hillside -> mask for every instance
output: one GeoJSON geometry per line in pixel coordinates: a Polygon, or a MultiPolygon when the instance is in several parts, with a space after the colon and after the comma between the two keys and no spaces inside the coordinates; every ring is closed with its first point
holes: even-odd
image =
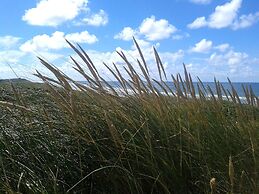
{"type": "Polygon", "coordinates": [[[14,78],[12,79],[0,79],[0,83],[10,83],[8,82],[17,83],[30,83],[30,81],[22,78],[14,78]]]}

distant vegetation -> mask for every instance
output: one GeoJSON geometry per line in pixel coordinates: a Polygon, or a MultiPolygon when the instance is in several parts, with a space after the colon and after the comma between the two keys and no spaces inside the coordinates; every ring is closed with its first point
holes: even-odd
{"type": "Polygon", "coordinates": [[[15,83],[24,83],[31,82],[25,79],[19,78],[15,78],[13,79],[0,79],[0,83],[6,83],[10,82],[15,83]]]}
{"type": "Polygon", "coordinates": [[[156,50],[154,52],[160,79],[155,81],[150,76],[148,66],[137,43],[135,42],[141,58],[137,62],[139,73],[122,52],[117,52],[125,62],[125,70],[128,74],[129,80],[124,78],[116,65],[112,67],[107,64],[107,71],[111,72],[122,88],[119,92],[101,77],[91,60],[80,46],[76,47],[70,43],[71,48],[77,53],[83,64],[71,57],[75,65],[74,69],[88,81],[87,86],[73,80],[43,59],[38,59],[54,74],[55,80],[38,72],[36,74],[45,84],[0,84],[0,178],[0,193],[144,193],[208,194],[225,193],[259,194],[259,101],[250,87],[244,87],[246,103],[242,103],[234,87],[230,90],[225,90],[219,82],[215,80],[216,94],[199,80],[197,86],[199,91],[195,91],[191,75],[185,69],[183,78],[179,74],[172,76],[174,89],[168,87],[165,80],[169,80],[156,50]]]}

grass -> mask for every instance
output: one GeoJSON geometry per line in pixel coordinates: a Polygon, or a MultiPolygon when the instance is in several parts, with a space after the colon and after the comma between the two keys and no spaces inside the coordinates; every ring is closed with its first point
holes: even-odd
{"type": "Polygon", "coordinates": [[[179,74],[171,76],[175,87],[171,89],[167,83],[169,80],[155,48],[154,53],[159,74],[159,80],[152,79],[143,54],[135,40],[141,58],[137,62],[137,67],[129,62],[123,52],[117,52],[125,62],[125,71],[128,75],[129,79],[124,78],[116,65],[112,67],[106,64],[107,70],[111,72],[121,86],[122,90],[118,92],[102,78],[89,57],[79,45],[77,47],[68,42],[73,50],[78,54],[82,62],[72,59],[75,65],[74,69],[88,81],[88,87],[73,80],[43,59],[38,59],[55,75],[55,80],[43,75],[38,71],[36,75],[45,83],[37,85],[2,85],[0,99],[0,133],[0,188],[3,193],[143,193],[240,193],[255,194],[259,192],[258,162],[259,158],[258,146],[259,138],[259,101],[250,88],[244,88],[247,103],[242,103],[234,87],[229,91],[224,89],[219,82],[215,80],[216,93],[213,93],[211,88],[206,88],[200,80],[196,90],[191,76],[184,67],[184,78],[179,74]]]}

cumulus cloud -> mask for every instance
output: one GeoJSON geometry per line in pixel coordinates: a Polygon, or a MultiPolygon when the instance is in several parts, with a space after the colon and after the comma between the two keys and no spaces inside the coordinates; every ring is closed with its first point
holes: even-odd
{"type": "Polygon", "coordinates": [[[82,31],[84,32],[77,33],[73,33],[65,35],[65,38],[70,41],[78,43],[83,43],[92,44],[98,41],[97,37],[94,35],[89,34],[89,32],[87,31],[82,31]]]}
{"type": "Polygon", "coordinates": [[[162,52],[160,55],[160,56],[163,61],[164,68],[165,67],[169,72],[166,73],[172,73],[172,69],[173,71],[176,65],[176,63],[181,64],[184,56],[184,51],[181,49],[175,52],[162,52]]]}
{"type": "Polygon", "coordinates": [[[91,35],[88,31],[84,31],[79,33],[73,33],[65,35],[65,33],[64,32],[56,31],[50,36],[46,34],[34,36],[31,40],[26,41],[25,43],[20,46],[20,50],[27,52],[52,49],[56,50],[68,47],[68,45],[65,40],[66,39],[72,42],[92,44],[98,41],[97,37],[95,35],[91,35]]]}
{"type": "Polygon", "coordinates": [[[230,0],[232,1],[226,3],[222,5],[217,6],[212,14],[210,14],[207,20],[205,16],[204,16],[196,18],[193,22],[187,25],[187,27],[191,29],[195,29],[207,26],[207,27],[212,28],[219,29],[229,27],[235,30],[237,29],[244,28],[251,26],[257,22],[259,21],[259,11],[254,14],[251,13],[247,15],[243,15],[238,18],[238,12],[241,7],[242,1],[243,0],[230,0]]]}
{"type": "Polygon", "coordinates": [[[248,65],[247,64],[251,63],[251,58],[249,58],[248,54],[243,52],[238,52],[231,50],[228,51],[228,52],[221,54],[215,53],[211,54],[209,58],[208,59],[208,64],[212,65],[216,67],[221,68],[219,67],[228,68],[229,73],[237,73],[240,69],[242,74],[242,69],[246,69],[244,68],[248,65]]]}
{"type": "Polygon", "coordinates": [[[208,26],[212,28],[218,28],[216,29],[227,27],[231,25],[236,17],[238,11],[241,6],[242,0],[232,0],[232,1],[227,3],[223,5],[218,6],[215,8],[215,12],[210,15],[208,22],[208,26]]]}
{"type": "Polygon", "coordinates": [[[187,25],[188,28],[193,29],[197,29],[203,27],[207,25],[207,21],[206,21],[205,17],[199,17],[197,18],[191,23],[187,25]]]}
{"type": "Polygon", "coordinates": [[[169,38],[173,33],[177,31],[177,28],[164,19],[156,20],[155,16],[150,16],[152,17],[145,18],[137,29],[133,29],[130,27],[124,27],[123,30],[114,36],[115,39],[119,39],[127,41],[131,40],[133,36],[138,37],[142,37],[147,41],[155,41],[169,38]]]}
{"type": "Polygon", "coordinates": [[[25,56],[25,53],[22,52],[18,50],[6,50],[4,51],[0,51],[0,63],[10,63],[10,64],[19,62],[22,57],[25,56]]]}
{"type": "Polygon", "coordinates": [[[37,3],[36,7],[26,10],[24,16],[23,14],[22,20],[27,22],[27,23],[31,25],[44,26],[57,26],[67,21],[73,20],[76,16],[78,16],[81,11],[86,9],[87,4],[89,0],[41,0],[37,3]]]}
{"type": "Polygon", "coordinates": [[[183,33],[181,34],[177,34],[172,36],[172,39],[175,40],[179,40],[190,37],[190,34],[188,33],[183,33]]]}
{"type": "Polygon", "coordinates": [[[1,63],[0,74],[0,79],[4,79],[17,78],[17,76],[21,77],[25,76],[18,73],[22,72],[19,70],[23,68],[22,67],[21,65],[17,65],[13,67],[12,65],[11,68],[8,64],[4,64],[3,66],[1,63]]]}
{"type": "Polygon", "coordinates": [[[94,26],[103,26],[107,24],[108,22],[108,15],[104,10],[100,10],[99,12],[83,19],[82,20],[81,24],[84,24],[94,26]]]}
{"type": "Polygon", "coordinates": [[[207,53],[212,48],[213,42],[209,40],[204,39],[203,38],[200,42],[196,43],[194,47],[193,48],[192,47],[190,51],[192,52],[201,53],[207,53]]]}
{"type": "Polygon", "coordinates": [[[227,58],[227,63],[231,66],[240,64],[242,61],[248,58],[248,54],[240,52],[235,52],[231,50],[231,51],[228,52],[225,56],[226,60],[227,58]]]}
{"type": "Polygon", "coordinates": [[[21,38],[20,37],[16,37],[8,35],[6,36],[0,36],[0,47],[9,48],[13,47],[14,46],[19,42],[21,38]]]}
{"type": "Polygon", "coordinates": [[[197,4],[207,4],[211,3],[212,0],[190,0],[190,2],[197,4]]]}
{"type": "Polygon", "coordinates": [[[221,54],[215,53],[211,54],[208,60],[209,64],[211,64],[215,66],[223,66],[228,65],[232,67],[233,67],[242,63],[242,61],[243,61],[248,58],[248,55],[245,53],[240,52],[236,52],[232,50],[231,50],[226,53],[221,54]]]}
{"type": "Polygon", "coordinates": [[[62,59],[66,58],[60,53],[57,53],[45,51],[39,51],[41,52],[37,52],[37,56],[41,57],[42,58],[48,60],[46,61],[50,61],[53,62],[59,60],[57,59],[62,59]]]}
{"type": "Polygon", "coordinates": [[[176,27],[171,24],[166,20],[164,19],[156,20],[155,16],[152,16],[149,18],[144,19],[142,23],[139,28],[139,32],[147,38],[145,39],[152,41],[164,39],[168,38],[172,35],[171,34],[177,31],[176,27]]]}
{"type": "Polygon", "coordinates": [[[230,46],[228,43],[223,43],[225,44],[221,44],[217,46],[215,46],[215,49],[219,50],[220,52],[224,52],[231,47],[230,46]]]}
{"type": "Polygon", "coordinates": [[[127,41],[132,40],[132,37],[136,35],[137,34],[136,30],[135,30],[130,27],[124,27],[122,31],[114,36],[115,39],[119,39],[127,41]]]}
{"type": "Polygon", "coordinates": [[[172,38],[174,40],[180,40],[184,38],[184,36],[182,35],[176,34],[178,35],[173,35],[172,38]]]}
{"type": "Polygon", "coordinates": [[[233,29],[236,30],[242,28],[246,28],[251,26],[259,21],[259,12],[254,13],[256,14],[252,14],[244,15],[240,16],[239,18],[235,20],[232,26],[233,29]]]}
{"type": "Polygon", "coordinates": [[[233,81],[257,81],[259,70],[258,72],[259,58],[249,56],[246,52],[242,52],[234,50],[232,46],[227,43],[218,45],[214,46],[211,54],[201,58],[201,57],[198,58],[195,56],[191,58],[191,61],[194,62],[191,72],[195,75],[199,76],[202,80],[211,81],[215,76],[217,79],[226,81],[226,78],[229,77],[233,81]]]}

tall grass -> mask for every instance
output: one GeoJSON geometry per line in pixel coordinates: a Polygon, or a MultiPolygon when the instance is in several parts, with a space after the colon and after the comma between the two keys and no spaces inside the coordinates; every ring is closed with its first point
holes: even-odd
{"type": "Polygon", "coordinates": [[[6,108],[2,113],[8,115],[14,124],[10,126],[6,123],[2,124],[0,163],[2,167],[1,174],[2,183],[1,187],[3,192],[42,193],[195,193],[258,193],[258,164],[259,154],[258,150],[259,130],[259,101],[250,87],[243,87],[246,99],[244,104],[230,80],[231,90],[225,89],[220,82],[215,79],[216,93],[209,86],[205,86],[200,79],[196,86],[184,65],[184,77],[179,74],[170,76],[175,87],[171,88],[168,84],[169,79],[158,53],[154,47],[154,55],[160,80],[153,79],[141,49],[134,38],[135,44],[140,56],[135,65],[131,63],[123,52],[117,53],[125,62],[124,70],[129,79],[124,78],[117,65],[104,64],[121,86],[120,92],[102,77],[89,57],[82,47],[68,43],[81,59],[82,63],[70,57],[74,64],[74,69],[86,79],[87,85],[77,82],[43,59],[39,58],[42,64],[54,74],[54,79],[37,72],[36,76],[43,80],[46,88],[37,94],[43,96],[32,100],[16,90],[12,90],[17,99],[0,101],[0,105],[6,108]]]}

